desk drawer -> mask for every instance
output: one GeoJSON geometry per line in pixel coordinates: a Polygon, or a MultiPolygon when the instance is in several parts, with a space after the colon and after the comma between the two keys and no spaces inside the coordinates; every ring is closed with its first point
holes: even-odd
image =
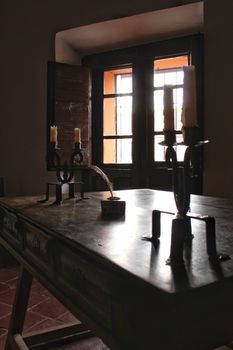
{"type": "Polygon", "coordinates": [[[0,232],[1,236],[5,239],[12,245],[16,248],[22,250],[24,241],[24,236],[19,227],[19,222],[18,218],[15,214],[8,210],[3,208],[0,208],[0,232]]]}
{"type": "Polygon", "coordinates": [[[52,254],[51,251],[52,244],[54,240],[51,236],[38,228],[24,221],[21,225],[23,225],[21,229],[24,234],[24,250],[23,252],[25,257],[33,264],[40,267],[46,274],[53,274],[52,254]]]}
{"type": "Polygon", "coordinates": [[[93,320],[93,315],[97,322],[102,324],[105,328],[111,329],[112,325],[111,304],[110,297],[105,288],[107,279],[105,275],[101,270],[96,268],[94,262],[90,262],[84,257],[80,256],[78,250],[77,253],[65,246],[59,246],[59,255],[57,269],[58,269],[57,278],[69,294],[71,299],[73,298],[75,304],[85,311],[85,314],[90,314],[93,320]]]}

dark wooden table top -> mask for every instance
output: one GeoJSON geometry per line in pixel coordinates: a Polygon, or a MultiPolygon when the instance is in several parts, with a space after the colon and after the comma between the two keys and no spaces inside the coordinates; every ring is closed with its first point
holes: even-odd
{"type": "MultiPolygon", "coordinates": [[[[157,209],[171,211],[176,211],[172,193],[147,189],[139,189],[137,190],[127,190],[115,192],[121,199],[126,201],[126,212],[125,217],[112,220],[104,220],[101,216],[100,200],[110,197],[108,192],[96,192],[85,194],[90,198],[82,201],[75,199],[65,200],[61,206],[54,205],[50,202],[38,203],[39,197],[27,197],[1,198],[0,205],[14,211],[25,219],[60,239],[91,253],[94,259],[103,259],[105,264],[123,273],[128,273],[161,291],[174,294],[197,289],[219,282],[228,281],[233,278],[233,263],[232,259],[214,265],[210,263],[206,252],[204,223],[192,219],[192,225],[194,236],[192,247],[185,252],[185,265],[183,270],[177,274],[171,266],[166,265],[165,261],[169,257],[172,215],[162,214],[162,232],[159,247],[155,247],[149,242],[141,240],[142,234],[151,233],[152,210],[157,209]]],[[[214,216],[216,220],[217,251],[233,256],[233,202],[228,199],[191,195],[191,213],[214,216]]]]}

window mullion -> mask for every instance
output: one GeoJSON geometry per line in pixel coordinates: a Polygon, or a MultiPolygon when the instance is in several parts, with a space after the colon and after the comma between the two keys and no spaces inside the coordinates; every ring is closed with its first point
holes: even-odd
{"type": "Polygon", "coordinates": [[[151,105],[153,93],[153,71],[152,67],[154,62],[150,59],[141,57],[134,63],[134,98],[133,102],[134,128],[133,151],[134,166],[137,171],[138,183],[142,186],[147,186],[147,172],[146,170],[148,166],[149,156],[149,145],[152,139],[152,138],[148,131],[148,127],[150,123],[152,116],[152,107],[151,105]]]}
{"type": "Polygon", "coordinates": [[[104,91],[102,99],[103,99],[103,133],[102,137],[103,143],[103,164],[132,164],[131,152],[132,128],[131,129],[132,119],[131,107],[132,99],[132,93],[130,85],[132,84],[132,67],[122,68],[120,66],[110,70],[104,70],[104,91]]]}

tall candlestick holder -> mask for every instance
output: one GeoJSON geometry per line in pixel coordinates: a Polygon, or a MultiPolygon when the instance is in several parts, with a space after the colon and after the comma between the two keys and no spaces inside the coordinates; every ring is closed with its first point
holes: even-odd
{"type": "Polygon", "coordinates": [[[48,155],[47,155],[50,166],[55,169],[56,175],[58,182],[46,183],[46,196],[45,201],[49,201],[50,189],[51,186],[55,186],[55,191],[56,199],[55,204],[62,204],[62,186],[67,183],[69,191],[69,198],[75,198],[75,186],[79,184],[81,199],[84,199],[83,183],[81,181],[75,182],[73,181],[74,173],[74,164],[76,163],[81,164],[83,160],[83,151],[81,148],[81,143],[75,141],[73,151],[70,157],[69,164],[66,160],[62,165],[61,159],[58,153],[59,147],[58,149],[55,142],[51,142],[50,145],[48,155]]]}
{"type": "Polygon", "coordinates": [[[177,209],[177,213],[167,211],[153,210],[152,215],[152,236],[143,236],[143,239],[151,241],[155,244],[158,244],[160,235],[160,231],[161,213],[172,214],[176,216],[172,221],[170,255],[166,262],[169,265],[180,265],[184,264],[183,257],[184,244],[193,239],[191,223],[191,219],[201,220],[205,222],[206,232],[206,245],[208,257],[212,261],[224,260],[230,258],[226,255],[217,253],[216,246],[216,242],[215,221],[214,217],[193,214],[189,212],[190,206],[191,178],[197,176],[197,168],[198,164],[197,157],[197,148],[203,145],[209,141],[200,141],[199,131],[199,127],[183,127],[182,130],[183,138],[183,142],[176,143],[176,135],[175,130],[164,130],[164,140],[160,144],[167,147],[166,149],[165,158],[168,169],[172,169],[172,183],[175,202],[177,209]],[[176,151],[174,146],[184,145],[186,148],[182,167],[178,162],[176,151]]]}

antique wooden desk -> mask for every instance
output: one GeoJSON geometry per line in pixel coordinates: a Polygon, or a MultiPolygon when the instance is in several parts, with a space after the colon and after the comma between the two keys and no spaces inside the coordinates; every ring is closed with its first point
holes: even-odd
{"type": "MultiPolygon", "coordinates": [[[[172,193],[146,189],[119,191],[117,195],[126,200],[126,213],[124,218],[113,220],[105,220],[101,219],[100,199],[108,197],[108,193],[90,193],[88,200],[79,201],[73,199],[65,201],[61,206],[51,205],[51,202],[39,203],[37,197],[2,198],[0,202],[0,243],[6,247],[22,265],[21,281],[18,288],[9,333],[7,349],[26,349],[25,344],[35,347],[35,343],[46,342],[42,335],[21,337],[23,320],[32,276],[37,278],[92,331],[101,338],[111,349],[124,350],[152,350],[156,349],[203,350],[211,349],[233,339],[233,259],[219,263],[210,263],[206,254],[204,224],[200,222],[193,222],[193,232],[195,236],[191,244],[186,247],[184,255],[185,266],[172,268],[164,263],[169,256],[171,215],[162,215],[162,233],[158,247],[141,239],[142,234],[151,232],[151,214],[153,209],[175,210],[172,193]]],[[[191,212],[214,216],[216,220],[218,250],[233,257],[233,204],[230,200],[196,196],[191,197],[191,212]]],[[[81,333],[85,333],[85,326],[80,326],[81,333]]]]}

